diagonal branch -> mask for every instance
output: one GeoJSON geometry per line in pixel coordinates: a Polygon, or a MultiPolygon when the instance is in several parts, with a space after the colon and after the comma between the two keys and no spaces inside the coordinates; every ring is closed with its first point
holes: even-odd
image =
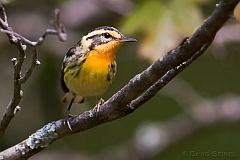
{"type": "Polygon", "coordinates": [[[59,10],[55,10],[55,18],[53,21],[53,25],[54,29],[46,29],[46,30],[41,37],[39,37],[38,41],[32,41],[28,39],[13,31],[11,27],[9,25],[7,20],[7,16],[4,8],[2,4],[0,2],[0,32],[5,33],[9,39],[10,42],[16,46],[19,52],[19,54],[17,58],[12,58],[12,62],[14,67],[14,87],[13,96],[6,109],[0,122],[0,136],[4,133],[10,122],[16,113],[21,109],[19,106],[23,93],[22,88],[22,84],[23,84],[29,79],[33,72],[36,66],[40,64],[38,60],[38,47],[41,46],[44,41],[48,35],[57,35],[60,41],[65,41],[66,39],[65,29],[59,20],[59,14],[60,14],[59,10]],[[23,64],[26,57],[25,50],[26,52],[27,46],[29,46],[33,47],[34,51],[32,57],[32,62],[31,64],[24,75],[21,75],[22,67],[23,64]]]}
{"type": "MultiPolygon", "coordinates": [[[[185,62],[182,63],[178,66],[170,70],[155,83],[150,87],[141,95],[131,102],[128,106],[129,107],[133,110],[137,109],[139,107],[156,95],[158,91],[171,81],[172,79],[186,67],[189,65],[196,59],[209,47],[210,43],[208,41],[202,48],[189,59],[185,62]]],[[[183,44],[187,42],[188,40],[187,38],[186,41],[183,42],[183,44]]]]}
{"type": "MultiPolygon", "coordinates": [[[[199,95],[202,99],[199,99],[193,103],[189,102],[186,106],[181,107],[189,109],[188,113],[182,112],[166,120],[159,122],[158,121],[146,122],[137,127],[135,134],[130,140],[119,145],[111,147],[111,150],[104,150],[98,154],[94,155],[92,154],[87,157],[89,160],[106,159],[123,160],[121,159],[142,160],[155,159],[156,155],[160,155],[165,152],[174,145],[180,141],[192,135],[201,129],[214,125],[222,123],[226,124],[239,123],[240,121],[240,97],[235,95],[223,95],[219,97],[209,100],[199,95]]],[[[194,159],[192,154],[187,150],[182,152],[182,156],[187,157],[184,159],[194,159]]],[[[237,156],[237,152],[226,152],[226,159],[230,159],[237,156]]],[[[181,86],[187,90],[179,96],[188,94],[189,90],[183,86],[181,86]]]]}
{"type": "MultiPolygon", "coordinates": [[[[144,92],[154,85],[160,79],[164,80],[164,76],[169,76],[171,72],[176,72],[177,75],[182,69],[190,64],[196,57],[200,56],[203,52],[212,42],[217,32],[231,16],[234,8],[240,0],[222,0],[217,6],[214,11],[194,33],[189,39],[177,47],[155,62],[145,70],[130,80],[128,84],[115,94],[99,108],[99,110],[94,109],[94,108],[79,115],[68,119],[70,125],[72,130],[69,130],[63,119],[49,123],[30,136],[25,140],[14,146],[1,152],[0,156],[7,160],[20,159],[27,158],[39,152],[47,147],[52,143],[60,138],[92,128],[101,124],[115,120],[126,116],[134,111],[131,106],[131,102],[134,108],[138,108],[142,103],[138,103],[138,97],[145,94],[144,92]]],[[[145,101],[143,97],[143,102],[145,101]]]]}

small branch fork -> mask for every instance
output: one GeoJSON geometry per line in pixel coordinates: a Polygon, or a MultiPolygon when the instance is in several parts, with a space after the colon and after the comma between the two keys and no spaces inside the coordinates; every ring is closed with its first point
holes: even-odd
{"type": "Polygon", "coordinates": [[[40,61],[38,59],[38,47],[40,47],[43,43],[48,35],[56,35],[59,39],[61,41],[65,41],[67,37],[66,36],[65,30],[62,24],[60,23],[59,18],[60,13],[58,9],[55,10],[55,16],[53,22],[52,20],[53,29],[46,29],[46,30],[41,37],[39,37],[37,41],[32,41],[28,39],[13,31],[13,30],[9,25],[8,20],[7,22],[7,17],[4,6],[0,3],[0,32],[5,33],[9,39],[10,43],[16,46],[19,52],[18,57],[16,58],[12,58],[11,61],[13,65],[14,69],[14,87],[13,96],[6,109],[0,122],[0,136],[3,135],[10,122],[16,113],[21,109],[19,105],[20,102],[23,95],[22,86],[31,76],[34,70],[37,65],[40,65],[40,61]],[[22,66],[26,58],[26,52],[27,46],[33,47],[32,63],[23,75],[21,74],[22,66]]]}
{"type": "Polygon", "coordinates": [[[79,115],[68,119],[69,124],[72,130],[69,130],[68,126],[65,123],[65,119],[54,121],[46,125],[31,135],[25,140],[1,152],[0,153],[0,157],[2,156],[4,160],[26,159],[46,148],[55,141],[69,135],[81,132],[99,125],[108,122],[124,117],[131,113],[152,97],[176,75],[189,65],[207,49],[212,42],[217,32],[232,15],[234,9],[240,0],[222,0],[216,7],[214,11],[193,34],[193,35],[185,40],[177,47],[155,62],[145,70],[131,79],[127,85],[126,85],[103,104],[97,110],[94,108],[79,115]]]}

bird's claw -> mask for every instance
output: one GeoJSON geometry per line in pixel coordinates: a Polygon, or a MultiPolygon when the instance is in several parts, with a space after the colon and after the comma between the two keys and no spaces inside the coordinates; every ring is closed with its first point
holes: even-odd
{"type": "Polygon", "coordinates": [[[68,119],[66,118],[65,117],[64,123],[67,128],[71,131],[72,131],[72,128],[70,123],[68,119]]]}
{"type": "Polygon", "coordinates": [[[104,104],[105,100],[104,102],[104,99],[100,98],[95,107],[94,106],[94,111],[97,112],[101,111],[100,110],[101,105],[104,104]]]}
{"type": "Polygon", "coordinates": [[[72,130],[72,128],[68,119],[75,116],[76,115],[71,114],[69,110],[67,112],[66,110],[65,117],[65,121],[64,122],[67,127],[71,132],[72,130]]]}

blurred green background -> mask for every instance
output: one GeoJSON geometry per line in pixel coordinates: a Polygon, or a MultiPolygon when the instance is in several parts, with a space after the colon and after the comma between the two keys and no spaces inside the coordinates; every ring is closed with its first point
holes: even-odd
{"type": "MultiPolygon", "coordinates": [[[[67,104],[63,104],[59,101],[63,95],[59,81],[61,65],[65,53],[85,34],[93,28],[104,25],[114,26],[126,35],[138,38],[138,43],[125,45],[121,48],[117,58],[118,66],[118,72],[111,88],[103,98],[107,99],[127,83],[132,77],[146,68],[156,59],[179,44],[183,38],[191,35],[194,31],[212,11],[218,1],[212,0],[137,0],[70,0],[66,1],[60,0],[44,0],[40,1],[22,0],[4,0],[9,22],[14,30],[32,40],[36,40],[50,24],[55,7],[61,9],[61,19],[67,30],[68,38],[67,42],[59,42],[56,37],[49,36],[39,50],[39,58],[41,65],[37,67],[28,82],[23,86],[24,96],[20,104],[22,109],[12,121],[3,138],[0,139],[0,149],[3,150],[23,140],[47,123],[63,117],[67,104]]],[[[171,160],[177,159],[181,160],[192,159],[197,160],[210,159],[234,159],[240,159],[240,129],[239,125],[240,116],[234,119],[224,119],[212,124],[202,126],[185,136],[180,136],[194,126],[194,120],[192,125],[181,125],[181,121],[191,107],[198,103],[181,102],[172,91],[167,90],[169,86],[178,91],[186,102],[189,98],[187,89],[176,87],[178,80],[182,81],[189,86],[200,97],[209,102],[213,102],[220,97],[228,95],[237,99],[240,93],[240,77],[239,70],[240,64],[239,23],[232,18],[218,34],[211,47],[196,61],[179,75],[156,96],[132,114],[126,117],[62,139],[54,143],[50,147],[29,159],[31,160],[44,159],[132,159],[171,160]],[[173,135],[179,135],[180,138],[172,142],[171,132],[163,132],[171,134],[155,135],[147,131],[157,131],[155,133],[161,133],[158,129],[164,125],[166,129],[174,123],[175,129],[173,135]],[[142,145],[142,142],[151,145],[145,149],[142,145]],[[143,139],[145,134],[146,132],[147,139],[143,139]]],[[[0,113],[2,114],[11,98],[13,90],[13,67],[10,60],[18,54],[17,49],[10,45],[5,35],[0,33],[0,113]]],[[[72,111],[76,114],[88,109],[95,105],[95,98],[88,98],[84,105],[74,105],[72,111]]],[[[27,68],[30,62],[32,51],[30,47],[29,48],[23,70],[27,68]]],[[[231,112],[232,107],[230,102],[226,112],[231,112]]],[[[235,17],[239,19],[238,8],[235,12],[235,17]]],[[[208,115],[208,109],[205,114],[208,115]]]]}

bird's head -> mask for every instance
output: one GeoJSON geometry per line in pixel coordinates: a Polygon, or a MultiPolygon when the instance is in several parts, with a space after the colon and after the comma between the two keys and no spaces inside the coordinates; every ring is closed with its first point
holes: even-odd
{"type": "Polygon", "coordinates": [[[82,37],[81,42],[81,46],[83,50],[88,51],[95,50],[100,53],[111,53],[112,51],[113,55],[121,45],[125,42],[134,42],[137,40],[133,38],[126,37],[115,28],[113,27],[106,26],[102,26],[102,27],[95,28],[94,30],[90,31],[87,35],[82,37]]]}

